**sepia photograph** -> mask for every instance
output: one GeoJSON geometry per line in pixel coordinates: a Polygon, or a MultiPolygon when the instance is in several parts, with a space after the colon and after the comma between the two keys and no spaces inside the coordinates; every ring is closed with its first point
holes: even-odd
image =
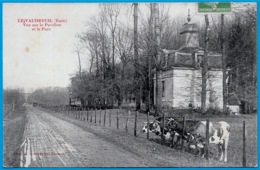
{"type": "Polygon", "coordinates": [[[2,3],[2,34],[3,50],[2,54],[3,82],[3,167],[113,167],[117,168],[128,167],[148,167],[153,168],[172,167],[258,167],[257,124],[257,53],[256,45],[257,35],[257,2],[213,2],[123,3],[53,3],[2,3]]]}

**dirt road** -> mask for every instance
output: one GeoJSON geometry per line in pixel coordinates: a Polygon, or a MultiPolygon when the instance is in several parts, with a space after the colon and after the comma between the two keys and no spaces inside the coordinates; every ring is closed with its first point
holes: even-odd
{"type": "Polygon", "coordinates": [[[20,166],[23,167],[143,167],[147,166],[140,160],[138,155],[133,154],[121,147],[107,141],[73,124],[53,116],[39,109],[27,106],[28,116],[28,122],[25,129],[24,136],[24,140],[21,146],[21,152],[16,154],[20,154],[20,166]]]}

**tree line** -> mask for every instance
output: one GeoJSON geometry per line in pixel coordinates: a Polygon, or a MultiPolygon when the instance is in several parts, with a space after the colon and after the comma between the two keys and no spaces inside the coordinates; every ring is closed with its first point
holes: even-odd
{"type": "Polygon", "coordinates": [[[27,101],[29,104],[33,104],[35,102],[40,105],[43,106],[56,106],[69,105],[69,93],[68,88],[56,87],[48,87],[44,88],[41,88],[37,89],[30,94],[27,99],[27,101]]]}
{"type": "Polygon", "coordinates": [[[23,90],[18,88],[13,89],[9,88],[7,88],[3,90],[3,103],[4,107],[8,107],[12,109],[13,110],[14,110],[22,106],[25,102],[25,96],[23,90]]]}

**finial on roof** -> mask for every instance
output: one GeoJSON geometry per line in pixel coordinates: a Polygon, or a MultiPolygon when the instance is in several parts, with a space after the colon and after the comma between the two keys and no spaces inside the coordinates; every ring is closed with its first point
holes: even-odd
{"type": "Polygon", "coordinates": [[[190,14],[190,9],[188,9],[188,18],[187,19],[189,23],[191,21],[190,14]]]}

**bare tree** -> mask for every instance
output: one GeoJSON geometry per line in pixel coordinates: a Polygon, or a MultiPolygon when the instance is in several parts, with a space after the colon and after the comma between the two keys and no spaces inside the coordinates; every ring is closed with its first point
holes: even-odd
{"type": "Polygon", "coordinates": [[[105,17],[104,18],[109,29],[111,33],[112,43],[112,79],[116,78],[115,77],[115,34],[117,27],[118,23],[118,19],[120,12],[120,8],[121,8],[120,4],[102,4],[104,15],[105,13],[105,17]]]}
{"type": "Polygon", "coordinates": [[[9,107],[13,109],[11,110],[14,110],[18,108],[24,104],[25,102],[25,97],[22,89],[4,89],[3,94],[3,102],[4,106],[8,106],[9,107]]]}
{"type": "Polygon", "coordinates": [[[80,79],[82,76],[81,75],[82,71],[81,58],[81,56],[80,56],[82,52],[81,49],[82,51],[82,46],[81,48],[79,44],[75,45],[74,44],[75,48],[74,52],[78,53],[77,54],[78,60],[78,66],[80,79]]]}
{"type": "Polygon", "coordinates": [[[141,107],[141,103],[140,88],[140,83],[139,68],[139,64],[138,45],[138,3],[134,3],[133,6],[134,4],[134,56],[135,72],[135,79],[136,89],[135,93],[136,105],[136,110],[139,110],[141,107]]]}
{"type": "Polygon", "coordinates": [[[162,104],[161,106],[162,100],[162,90],[161,86],[162,86],[160,81],[159,80],[160,69],[161,63],[161,53],[160,44],[161,46],[160,37],[159,18],[159,7],[158,3],[154,3],[154,20],[155,28],[156,46],[156,80],[156,115],[158,115],[162,113],[162,104]]]}
{"type": "Polygon", "coordinates": [[[154,44],[153,41],[154,43],[154,7],[153,3],[150,3],[150,13],[149,28],[150,46],[150,50],[148,51],[152,51],[148,54],[148,88],[147,86],[148,90],[148,112],[150,112],[151,102],[151,94],[153,91],[151,87],[152,87],[151,84],[152,77],[151,76],[152,62],[151,64],[154,53],[153,55],[154,44]]]}
{"type": "Polygon", "coordinates": [[[122,75],[117,77],[118,80],[117,85],[118,86],[117,89],[118,90],[117,95],[118,106],[120,107],[122,103],[123,98],[125,98],[127,97],[128,89],[128,84],[131,83],[129,79],[126,78],[126,70],[127,66],[132,59],[133,54],[132,53],[133,48],[132,31],[129,29],[126,30],[121,28],[118,28],[117,35],[115,42],[116,46],[116,52],[118,53],[119,57],[120,60],[122,64],[118,64],[122,67],[120,67],[120,71],[121,72],[117,73],[122,75]]]}
{"type": "Polygon", "coordinates": [[[226,80],[227,78],[226,71],[227,73],[226,64],[226,57],[225,46],[224,29],[224,14],[221,14],[221,46],[222,60],[222,64],[223,76],[222,80],[223,88],[223,113],[227,113],[227,84],[226,80]]]}
{"type": "Polygon", "coordinates": [[[202,62],[202,82],[201,99],[201,105],[202,113],[205,113],[206,111],[206,105],[207,87],[208,71],[208,53],[209,37],[208,35],[209,31],[209,23],[208,14],[206,14],[205,17],[206,28],[205,29],[205,47],[204,56],[202,62]]]}

